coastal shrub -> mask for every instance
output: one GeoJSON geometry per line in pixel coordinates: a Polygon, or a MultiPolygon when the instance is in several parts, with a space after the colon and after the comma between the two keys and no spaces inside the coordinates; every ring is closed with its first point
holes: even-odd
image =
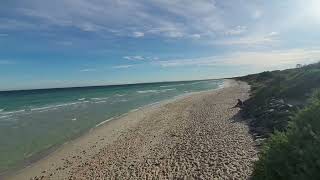
{"type": "Polygon", "coordinates": [[[315,89],[313,92],[313,93],[310,100],[311,100],[311,103],[316,103],[320,101],[320,89],[315,89]]]}
{"type": "Polygon", "coordinates": [[[314,94],[310,105],[298,113],[293,119],[286,132],[276,132],[268,139],[261,152],[259,160],[256,163],[252,179],[255,180],[302,180],[306,179],[307,180],[320,179],[320,92],[318,89],[314,94]]]}
{"type": "Polygon", "coordinates": [[[251,97],[245,102],[245,106],[242,111],[242,115],[247,119],[250,119],[250,131],[261,136],[268,137],[273,131],[285,131],[288,125],[291,120],[290,116],[295,113],[300,109],[304,108],[308,104],[307,100],[313,89],[320,88],[320,63],[314,63],[316,64],[307,65],[300,68],[290,69],[279,71],[272,71],[249,75],[236,79],[248,82],[251,86],[251,97]],[[270,103],[272,99],[282,100],[286,104],[291,107],[284,110],[279,108],[272,107],[270,103]]]}
{"type": "Polygon", "coordinates": [[[301,100],[305,99],[308,94],[311,90],[315,88],[319,88],[320,84],[320,69],[309,69],[311,70],[306,70],[302,73],[299,73],[299,75],[285,82],[285,88],[279,93],[283,96],[292,99],[297,99],[301,100]]]}
{"type": "Polygon", "coordinates": [[[257,78],[258,81],[263,81],[269,79],[273,77],[273,73],[269,71],[265,71],[265,72],[260,73],[257,78]]]}

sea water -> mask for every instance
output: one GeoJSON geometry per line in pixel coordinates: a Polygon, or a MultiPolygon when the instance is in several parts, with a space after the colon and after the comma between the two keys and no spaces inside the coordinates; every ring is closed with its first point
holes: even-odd
{"type": "Polygon", "coordinates": [[[171,98],[188,93],[196,92],[219,88],[223,85],[223,80],[206,80],[202,81],[171,82],[109,86],[90,87],[55,89],[32,90],[16,91],[6,91],[0,92],[0,172],[11,168],[31,157],[54,146],[61,144],[71,139],[76,137],[92,128],[100,125],[108,119],[118,116],[143,106],[171,98]]]}

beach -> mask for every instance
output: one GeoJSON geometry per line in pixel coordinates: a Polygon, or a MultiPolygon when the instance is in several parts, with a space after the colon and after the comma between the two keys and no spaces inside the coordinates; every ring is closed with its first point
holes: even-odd
{"type": "Polygon", "coordinates": [[[5,179],[127,179],[234,179],[248,179],[252,171],[253,163],[257,158],[257,151],[252,137],[246,124],[238,115],[239,109],[233,107],[236,103],[238,98],[244,100],[248,98],[250,88],[246,83],[230,80],[226,80],[224,88],[199,93],[195,93],[172,100],[141,108],[130,112],[120,117],[111,119],[106,121],[82,136],[64,144],[46,157],[11,175],[5,179]]]}

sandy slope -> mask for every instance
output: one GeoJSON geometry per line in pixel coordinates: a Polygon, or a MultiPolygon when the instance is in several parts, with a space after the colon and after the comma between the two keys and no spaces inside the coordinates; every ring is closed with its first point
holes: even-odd
{"type": "Polygon", "coordinates": [[[47,157],[14,175],[9,179],[131,179],[215,179],[248,179],[252,170],[252,163],[256,158],[256,152],[253,141],[248,132],[248,128],[236,115],[239,109],[231,109],[237,98],[246,99],[248,95],[249,86],[241,82],[229,81],[229,85],[222,89],[218,90],[194,94],[175,101],[140,109],[119,119],[110,121],[81,137],[63,146],[47,157]]]}

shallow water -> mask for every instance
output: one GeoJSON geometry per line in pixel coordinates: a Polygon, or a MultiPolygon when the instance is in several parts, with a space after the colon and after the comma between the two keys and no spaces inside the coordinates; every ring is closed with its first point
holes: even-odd
{"type": "Polygon", "coordinates": [[[55,145],[63,143],[96,126],[109,119],[146,105],[175,97],[187,93],[196,92],[219,88],[223,84],[223,80],[208,80],[204,81],[175,82],[165,83],[156,83],[115,86],[93,87],[77,88],[55,89],[37,90],[0,92],[0,172],[13,167],[23,160],[32,156],[55,145]]]}

